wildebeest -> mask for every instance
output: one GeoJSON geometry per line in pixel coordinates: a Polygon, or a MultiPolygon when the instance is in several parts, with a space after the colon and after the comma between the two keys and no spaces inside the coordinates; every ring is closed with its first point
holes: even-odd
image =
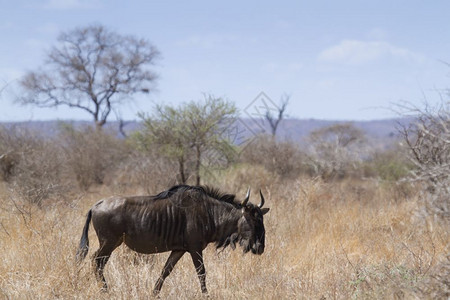
{"type": "Polygon", "coordinates": [[[202,292],[207,293],[205,278],[206,274],[203,259],[202,252],[209,243],[215,243],[217,248],[224,248],[230,245],[234,249],[237,242],[243,249],[244,253],[263,254],[265,245],[265,231],[262,216],[268,212],[270,208],[262,208],[264,204],[264,198],[260,190],[261,201],[259,205],[255,205],[249,202],[250,189],[242,202],[238,202],[233,194],[225,194],[216,189],[205,186],[176,185],[165,191],[153,196],[113,197],[100,200],[89,210],[83,230],[77,255],[79,261],[85,258],[88,252],[89,245],[88,234],[89,226],[91,219],[99,241],[99,248],[95,253],[93,258],[97,278],[103,282],[104,289],[108,288],[102,272],[112,252],[124,242],[127,246],[136,252],[150,254],[171,251],[160,276],[154,287],[153,293],[158,294],[166,277],[170,274],[175,265],[185,252],[189,252],[198,275],[202,292]]]}

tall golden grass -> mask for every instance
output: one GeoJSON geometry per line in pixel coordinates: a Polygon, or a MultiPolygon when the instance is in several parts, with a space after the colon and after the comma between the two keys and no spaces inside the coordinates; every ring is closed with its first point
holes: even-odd
{"type": "MultiPolygon", "coordinates": [[[[266,250],[262,256],[244,255],[240,249],[233,251],[229,248],[219,253],[211,244],[204,253],[207,275],[207,285],[212,299],[354,299],[431,298],[433,292],[423,293],[427,281],[449,252],[449,230],[433,220],[420,216],[419,187],[350,179],[329,184],[318,179],[304,178],[281,180],[262,170],[239,168],[227,172],[213,183],[224,191],[244,194],[242,186],[247,183],[255,189],[262,188],[266,196],[266,206],[272,209],[265,218],[266,234],[266,250]]],[[[81,265],[76,265],[74,259],[87,209],[100,198],[111,195],[113,189],[102,187],[79,196],[71,201],[60,202],[40,208],[14,198],[0,184],[0,298],[13,299],[152,299],[152,288],[159,275],[168,253],[146,256],[136,255],[124,246],[118,247],[104,270],[110,289],[103,293],[93,274],[90,260],[86,259],[81,265]]],[[[193,299],[202,297],[198,280],[189,255],[185,255],[165,282],[160,297],[171,299],[193,299]]],[[[91,242],[90,257],[98,245],[93,228],[88,235],[91,242]]]]}

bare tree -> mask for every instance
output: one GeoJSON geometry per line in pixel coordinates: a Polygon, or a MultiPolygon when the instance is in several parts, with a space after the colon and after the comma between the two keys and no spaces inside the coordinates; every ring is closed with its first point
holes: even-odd
{"type": "MultiPolygon", "coordinates": [[[[450,177],[449,173],[450,167],[450,102],[443,99],[441,94],[441,102],[435,106],[430,106],[428,102],[420,108],[407,103],[400,106],[404,115],[413,116],[413,120],[409,124],[400,126],[400,132],[403,136],[407,150],[409,150],[408,158],[415,166],[411,173],[411,179],[425,184],[426,188],[420,193],[420,198],[423,202],[423,212],[425,216],[432,216],[434,220],[440,221],[444,226],[444,228],[450,228],[450,177]]],[[[450,264],[450,256],[447,252],[447,259],[439,263],[436,267],[434,272],[425,281],[423,287],[420,291],[423,295],[432,295],[436,298],[448,298],[449,292],[450,264]]]]}
{"type": "Polygon", "coordinates": [[[266,110],[265,118],[268,122],[271,129],[272,136],[275,136],[278,126],[285,116],[285,111],[289,102],[290,96],[286,95],[282,96],[281,101],[280,107],[277,108],[277,115],[275,118],[272,114],[270,110],[266,110]]]}
{"type": "Polygon", "coordinates": [[[28,73],[21,79],[20,84],[26,93],[17,99],[18,103],[34,105],[41,107],[52,107],[65,106],[80,109],[91,115],[98,128],[102,127],[106,122],[112,110],[130,96],[139,92],[147,93],[152,90],[156,75],[147,68],[153,64],[159,53],[157,49],[147,41],[133,36],[126,36],[115,33],[100,25],[87,26],[89,27],[78,28],[61,34],[58,39],[58,43],[48,54],[43,68],[28,73]]]}
{"type": "Polygon", "coordinates": [[[1,96],[3,92],[6,88],[8,85],[5,81],[5,84],[4,85],[0,87],[0,96],[1,96]]]}
{"type": "Polygon", "coordinates": [[[119,120],[118,118],[119,125],[118,129],[121,135],[125,138],[127,137],[127,133],[125,132],[124,127],[130,123],[131,122],[124,121],[124,120],[120,118],[119,120]]]}
{"type": "Polygon", "coordinates": [[[1,79],[2,83],[0,83],[0,99],[1,99],[3,94],[6,90],[10,84],[10,82],[5,81],[7,80],[2,79],[2,81],[1,79]]]}
{"type": "Polygon", "coordinates": [[[127,138],[128,136],[128,135],[125,130],[125,126],[129,125],[132,122],[130,121],[125,121],[122,117],[120,113],[120,112],[115,111],[115,115],[116,119],[118,122],[118,130],[122,137],[127,138]]]}
{"type": "Polygon", "coordinates": [[[416,109],[419,114],[414,121],[406,126],[401,126],[401,132],[405,142],[410,152],[410,159],[416,167],[413,173],[415,178],[428,180],[433,184],[443,183],[449,179],[448,169],[450,165],[450,116],[448,111],[441,106],[437,112],[433,112],[426,108],[424,110],[416,109]]]}
{"type": "Polygon", "coordinates": [[[411,173],[413,180],[423,182],[427,184],[427,194],[424,194],[427,210],[433,214],[440,216],[444,220],[450,220],[450,203],[449,199],[450,191],[450,178],[449,174],[450,162],[450,102],[443,102],[434,108],[425,103],[425,108],[420,108],[406,104],[401,107],[406,114],[415,116],[412,122],[407,125],[400,125],[400,132],[403,136],[406,146],[409,151],[409,159],[415,166],[411,173]]]}

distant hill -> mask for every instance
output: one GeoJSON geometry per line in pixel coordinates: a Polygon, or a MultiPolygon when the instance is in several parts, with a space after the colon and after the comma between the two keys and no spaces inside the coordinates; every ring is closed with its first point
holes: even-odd
{"type": "MultiPolygon", "coordinates": [[[[283,140],[286,139],[301,144],[306,142],[306,137],[314,130],[335,124],[350,123],[364,132],[371,143],[379,148],[384,148],[389,147],[398,141],[399,137],[397,128],[399,124],[406,124],[410,122],[410,119],[402,118],[397,119],[392,119],[365,121],[338,121],[310,119],[286,119],[281,122],[277,131],[277,139],[283,140]]],[[[93,122],[85,121],[57,120],[53,121],[38,121],[16,122],[8,122],[0,123],[1,126],[9,127],[14,126],[22,127],[39,132],[45,136],[52,136],[56,135],[63,124],[69,124],[77,128],[85,126],[92,126],[93,122]]],[[[239,119],[236,123],[236,132],[246,138],[262,133],[270,133],[269,126],[261,119],[239,119]]],[[[129,134],[141,128],[141,123],[136,121],[127,121],[124,127],[125,134],[129,134]]],[[[119,132],[119,122],[115,121],[111,121],[105,125],[106,129],[117,133],[118,136],[122,136],[119,132]]]]}
{"type": "MultiPolygon", "coordinates": [[[[365,121],[338,121],[328,120],[306,119],[286,119],[281,122],[277,131],[277,139],[288,140],[302,144],[306,143],[308,135],[315,130],[337,124],[342,124],[349,123],[360,129],[366,136],[371,145],[379,149],[385,149],[390,147],[398,142],[400,138],[398,129],[400,125],[406,125],[412,121],[410,118],[399,118],[397,119],[392,119],[365,121]]],[[[256,120],[244,119],[245,126],[249,128],[252,133],[265,131],[266,133],[270,133],[270,129],[268,125],[263,122],[263,120],[256,120]]]]}

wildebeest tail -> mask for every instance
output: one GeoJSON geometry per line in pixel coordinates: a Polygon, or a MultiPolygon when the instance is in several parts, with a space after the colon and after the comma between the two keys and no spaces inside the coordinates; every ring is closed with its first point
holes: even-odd
{"type": "Polygon", "coordinates": [[[92,211],[90,209],[87,215],[86,220],[80,241],[79,247],[77,251],[76,256],[77,262],[81,262],[86,256],[88,252],[89,248],[89,240],[88,235],[89,227],[92,215],[92,211]]]}

